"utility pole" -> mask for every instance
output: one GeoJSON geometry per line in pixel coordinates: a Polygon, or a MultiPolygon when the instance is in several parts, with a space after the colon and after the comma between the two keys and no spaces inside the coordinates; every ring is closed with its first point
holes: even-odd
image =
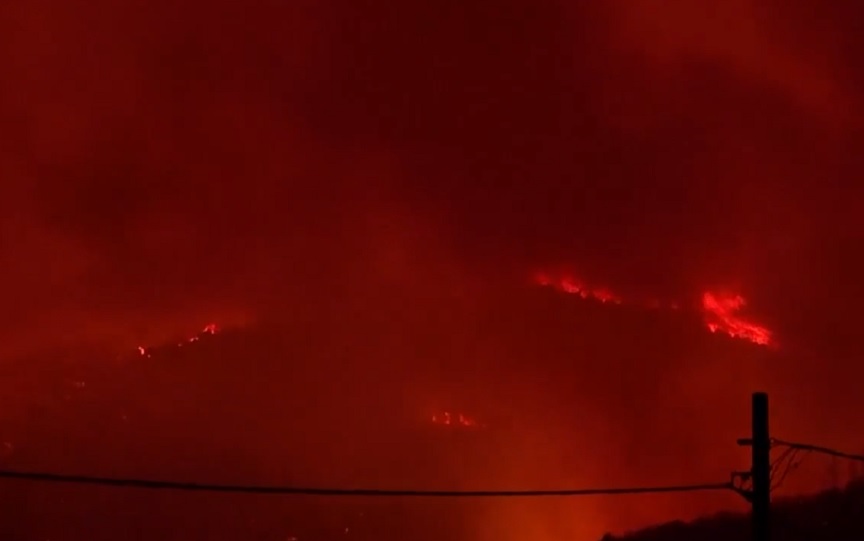
{"type": "Polygon", "coordinates": [[[742,446],[750,446],[752,453],[752,464],[750,472],[737,472],[733,475],[752,481],[752,490],[739,489],[739,493],[752,505],[752,541],[770,541],[770,507],[771,475],[770,453],[771,443],[768,420],[769,416],[768,397],[765,392],[755,392],[752,396],[752,437],[738,440],[738,444],[742,446]]]}
{"type": "Polygon", "coordinates": [[[753,393],[753,444],[751,448],[753,452],[753,541],[769,541],[771,537],[771,439],[768,429],[768,395],[764,393],[753,393]]]}
{"type": "Polygon", "coordinates": [[[770,541],[770,449],[769,414],[768,395],[763,392],[757,392],[752,395],[752,438],[751,442],[752,458],[752,515],[753,541],[770,541]]]}

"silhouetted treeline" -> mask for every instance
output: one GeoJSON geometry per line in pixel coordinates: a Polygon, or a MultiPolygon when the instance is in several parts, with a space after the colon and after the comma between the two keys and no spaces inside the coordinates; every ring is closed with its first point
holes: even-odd
{"type": "MultiPolygon", "coordinates": [[[[849,484],[845,489],[832,490],[809,496],[778,500],[773,506],[772,525],[772,541],[847,541],[864,539],[864,521],[861,516],[864,511],[864,479],[849,484]]],[[[751,539],[749,515],[725,513],[687,523],[676,521],[648,528],[620,536],[606,535],[602,541],[723,541],[751,539]]]]}

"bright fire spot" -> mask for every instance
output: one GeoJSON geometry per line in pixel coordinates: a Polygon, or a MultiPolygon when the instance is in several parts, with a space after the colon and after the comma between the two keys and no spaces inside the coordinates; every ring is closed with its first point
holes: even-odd
{"type": "Polygon", "coordinates": [[[622,304],[621,298],[606,288],[588,287],[581,281],[571,276],[563,275],[555,277],[546,273],[536,273],[534,279],[538,285],[550,287],[566,293],[578,295],[584,299],[592,298],[603,303],[609,303],[622,304]]]}
{"type": "Polygon", "coordinates": [[[206,325],[202,331],[202,333],[207,334],[215,335],[219,330],[218,326],[214,323],[213,323],[206,325]]]}
{"type": "Polygon", "coordinates": [[[466,415],[459,413],[454,414],[446,410],[445,412],[433,415],[431,419],[434,424],[447,426],[470,427],[475,427],[479,426],[476,420],[466,415]]]}
{"type": "Polygon", "coordinates": [[[736,314],[746,306],[746,301],[741,295],[723,296],[714,293],[705,292],[702,299],[703,308],[705,312],[707,328],[713,333],[722,332],[732,337],[746,340],[761,345],[772,345],[772,334],[769,329],[749,321],[739,318],[736,314]]]}
{"type": "MultiPolygon", "coordinates": [[[[176,347],[181,348],[188,344],[199,342],[204,335],[216,335],[222,330],[216,323],[210,323],[204,327],[199,333],[174,344],[176,347]]],[[[157,353],[163,350],[164,346],[151,347],[139,346],[138,345],[137,350],[140,356],[143,356],[148,358],[152,357],[152,354],[157,353]]]]}
{"type": "MultiPolygon", "coordinates": [[[[713,333],[721,332],[734,338],[746,340],[758,345],[776,345],[771,331],[765,327],[739,317],[739,313],[746,305],[746,301],[741,295],[722,295],[710,292],[703,293],[701,310],[704,316],[707,329],[713,333]]],[[[622,304],[622,297],[604,288],[590,287],[571,274],[543,272],[539,272],[534,274],[534,283],[541,286],[549,287],[564,293],[577,295],[583,299],[594,299],[604,303],[622,304]]],[[[653,298],[645,300],[628,299],[627,303],[654,309],[679,311],[683,307],[676,301],[653,298]]]]}

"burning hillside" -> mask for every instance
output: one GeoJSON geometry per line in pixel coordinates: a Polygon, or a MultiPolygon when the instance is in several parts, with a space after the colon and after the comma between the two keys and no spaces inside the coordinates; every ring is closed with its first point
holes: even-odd
{"type": "MultiPolygon", "coordinates": [[[[859,449],[862,363],[859,314],[864,294],[862,153],[860,147],[864,76],[861,2],[645,2],[363,0],[75,2],[0,2],[0,126],[0,301],[0,443],[0,458],[13,467],[170,478],[344,486],[471,487],[599,486],[721,479],[742,464],[735,442],[747,425],[746,398],[755,387],[771,392],[778,432],[859,449]]],[[[295,501],[240,503],[231,499],[18,485],[0,492],[14,539],[93,541],[139,536],[148,539],[309,539],[356,534],[358,510],[295,501]],[[289,513],[328,527],[301,531],[281,522],[289,513]]],[[[626,503],[605,499],[410,509],[389,501],[377,515],[405,521],[396,539],[439,538],[480,540],[579,539],[741,502],[660,496],[626,503]]],[[[819,484],[802,474],[797,491],[819,484]]]]}
{"type": "MultiPolygon", "coordinates": [[[[416,320],[364,312],[368,323],[349,339],[353,347],[334,347],[326,327],[315,333],[274,322],[243,328],[207,327],[183,339],[146,347],[123,364],[79,360],[68,366],[70,386],[62,397],[52,398],[49,384],[28,394],[31,401],[42,392],[43,412],[3,434],[16,447],[6,460],[9,466],[197,480],[250,482],[257,479],[309,485],[426,488],[486,488],[592,486],[657,482],[680,464],[674,460],[652,455],[652,471],[623,466],[630,461],[628,447],[692,426],[686,417],[669,417],[660,431],[647,410],[635,415],[617,403],[621,394],[634,393],[657,368],[693,370],[686,360],[696,355],[709,367],[734,352],[740,366],[759,361],[760,353],[717,343],[700,330],[700,318],[682,313],[607,309],[602,303],[573,303],[569,298],[515,285],[493,295],[498,300],[473,311],[478,336],[506,337],[507,350],[493,355],[462,335],[461,323],[439,320],[435,335],[446,350],[418,350],[427,329],[416,320]],[[366,355],[386,351],[374,343],[395,335],[411,339],[387,343],[388,356],[425,355],[430,367],[421,373],[413,366],[370,369],[366,355]],[[572,359],[603,354],[606,364],[585,366],[576,378],[567,376],[572,359]],[[646,359],[668,363],[633,365],[625,357],[633,341],[652,354],[646,359]],[[688,352],[675,351],[683,335],[697,346],[688,352]],[[628,337],[617,344],[606,341],[610,333],[628,337]],[[595,333],[573,333],[589,324],[595,333]],[[585,467],[617,463],[618,468],[585,467]],[[372,324],[379,330],[370,343],[372,324]],[[656,427],[650,434],[642,426],[656,427]]],[[[658,411],[674,412],[673,398],[681,393],[673,379],[656,380],[671,396],[653,398],[658,411]]],[[[706,463],[693,463],[687,473],[697,477],[714,475],[706,463]]],[[[151,496],[130,494],[119,501],[157,506],[151,496]]],[[[341,504],[320,509],[322,525],[341,513],[341,504]]],[[[734,433],[738,428],[731,417],[718,413],[714,421],[734,433]]],[[[470,505],[447,512],[470,523],[470,505]]],[[[345,329],[356,314],[346,314],[331,327],[345,329]]],[[[423,517],[427,507],[410,505],[410,516],[423,517]]],[[[481,504],[482,513],[498,514],[496,504],[481,504]]],[[[734,464],[734,446],[729,445],[723,462],[734,464]]],[[[455,523],[441,526],[457,539],[457,528],[455,523]]],[[[712,440],[701,440],[690,438],[705,450],[712,440]]],[[[593,513],[605,513],[605,504],[595,503],[593,513]]],[[[317,528],[311,516],[301,529],[317,528]]],[[[406,521],[404,535],[413,535],[411,521],[406,521]]],[[[81,505],[90,500],[82,488],[81,505]]],[[[361,505],[361,512],[375,513],[374,509],[361,505]]],[[[36,495],[49,489],[34,485],[36,495]]],[[[546,511],[558,517],[557,505],[546,511]]],[[[43,383],[52,371],[39,375],[43,383]]]]}
{"type": "MultiPolygon", "coordinates": [[[[731,337],[749,341],[755,344],[764,346],[773,345],[773,333],[765,327],[739,317],[738,313],[746,306],[747,302],[741,295],[721,295],[709,291],[703,294],[700,308],[704,315],[707,329],[712,333],[721,332],[731,337]]],[[[680,305],[677,301],[652,301],[625,299],[606,288],[586,286],[583,281],[568,273],[554,275],[545,272],[535,273],[535,283],[541,286],[548,286],[565,293],[577,295],[583,299],[591,299],[606,303],[620,304],[625,303],[639,305],[645,307],[677,310],[680,305]]]]}
{"type": "Polygon", "coordinates": [[[772,345],[772,332],[768,329],[753,322],[742,319],[737,315],[740,310],[746,306],[746,301],[741,295],[727,296],[719,296],[715,293],[707,292],[703,295],[703,308],[706,314],[707,326],[711,332],[723,332],[734,338],[744,339],[760,345],[772,345]]]}
{"type": "Polygon", "coordinates": [[[558,276],[554,276],[545,272],[539,272],[535,274],[535,281],[538,285],[552,287],[563,292],[577,295],[584,299],[594,299],[604,303],[611,302],[617,304],[622,304],[621,298],[606,288],[587,287],[582,281],[567,274],[558,276]]]}

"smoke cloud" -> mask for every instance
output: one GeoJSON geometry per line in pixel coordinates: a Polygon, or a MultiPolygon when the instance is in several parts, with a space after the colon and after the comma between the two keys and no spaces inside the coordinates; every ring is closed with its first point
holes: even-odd
{"type": "MultiPolygon", "coordinates": [[[[49,467],[103,465],[113,471],[160,475],[258,476],[316,483],[577,486],[723,480],[747,458],[733,444],[747,430],[747,397],[757,386],[773,393],[775,429],[785,437],[860,448],[860,340],[862,201],[860,139],[863,73],[855,56],[864,44],[854,23],[864,14],[857,2],[756,3],[751,1],[693,2],[416,1],[174,2],[76,4],[42,0],[0,6],[0,111],[3,127],[0,198],[0,342],[6,422],[30,434],[10,459],[49,467]],[[84,369],[113,419],[139,408],[135,432],[110,437],[78,430],[74,415],[39,417],[33,410],[62,411],[65,392],[45,388],[84,369]],[[171,341],[213,322],[248,333],[182,367],[140,369],[136,361],[106,362],[146,345],[171,341]],[[745,296],[747,316],[770,328],[780,348],[764,348],[707,333],[697,307],[707,290],[745,296]],[[562,267],[625,298],[675,300],[681,311],[596,303],[533,285],[533,272],[562,267]],[[457,408],[484,421],[483,451],[416,444],[434,412],[457,408]],[[68,453],[36,448],[70,430],[68,453]],[[88,368],[70,368],[70,358],[87,357],[88,368]],[[145,440],[149,461],[134,450],[145,440]]],[[[458,530],[475,538],[584,536],[740,504],[731,497],[480,504],[458,530]]],[[[818,464],[796,489],[818,487],[824,472],[818,464]]],[[[56,496],[21,490],[47,509],[56,496]]],[[[198,513],[223,504],[183,502],[198,513]]],[[[149,494],[148,509],[169,505],[149,494]]]]}

